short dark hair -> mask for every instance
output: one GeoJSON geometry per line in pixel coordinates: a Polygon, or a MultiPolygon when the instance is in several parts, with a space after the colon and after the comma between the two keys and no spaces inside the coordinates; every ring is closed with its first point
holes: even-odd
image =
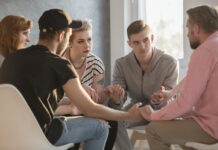
{"type": "Polygon", "coordinates": [[[150,31],[150,27],[142,20],[137,20],[133,22],[128,26],[127,30],[127,34],[130,41],[130,37],[132,34],[136,34],[142,31],[147,30],[149,33],[150,31]]]}
{"type": "Polygon", "coordinates": [[[191,25],[198,24],[205,32],[206,33],[212,33],[218,30],[218,14],[215,8],[210,6],[205,5],[201,5],[203,6],[200,6],[187,10],[187,13],[189,17],[189,20],[188,20],[191,25]]]}

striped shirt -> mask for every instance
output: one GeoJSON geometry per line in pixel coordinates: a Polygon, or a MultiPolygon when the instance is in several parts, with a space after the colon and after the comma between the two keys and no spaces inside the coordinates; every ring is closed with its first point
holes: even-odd
{"type": "Polygon", "coordinates": [[[86,60],[86,67],[84,72],[80,80],[81,84],[85,84],[89,86],[92,86],[93,82],[93,80],[94,76],[101,75],[99,74],[104,74],[105,69],[104,66],[104,65],[101,59],[95,55],[90,53],[87,57],[86,60]]]}

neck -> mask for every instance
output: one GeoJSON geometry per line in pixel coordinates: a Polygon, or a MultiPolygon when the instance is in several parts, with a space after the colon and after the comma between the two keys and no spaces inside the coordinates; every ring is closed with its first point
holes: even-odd
{"type": "Polygon", "coordinates": [[[85,63],[86,58],[84,57],[76,57],[76,55],[70,51],[72,50],[70,49],[69,48],[67,55],[66,53],[68,60],[69,58],[69,60],[77,70],[83,68],[83,67],[85,63]]]}
{"type": "Polygon", "coordinates": [[[47,47],[51,53],[56,54],[57,50],[57,44],[51,41],[52,42],[45,40],[39,40],[37,44],[37,45],[41,45],[47,47]]]}
{"type": "Polygon", "coordinates": [[[148,66],[152,58],[153,52],[153,48],[150,52],[150,53],[147,54],[146,57],[144,57],[136,56],[137,59],[141,67],[142,66],[148,66]]]}
{"type": "Polygon", "coordinates": [[[66,57],[69,59],[71,59],[71,63],[77,64],[83,62],[84,58],[85,57],[80,57],[73,52],[72,51],[70,48],[67,50],[66,57]]]}

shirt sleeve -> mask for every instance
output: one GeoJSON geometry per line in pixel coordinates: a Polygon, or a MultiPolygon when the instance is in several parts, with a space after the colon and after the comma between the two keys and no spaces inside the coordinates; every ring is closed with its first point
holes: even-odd
{"type": "MultiPolygon", "coordinates": [[[[113,77],[112,84],[115,85],[113,84],[118,84],[126,91],[127,89],[126,83],[124,75],[123,68],[121,65],[119,58],[118,60],[116,60],[113,73],[113,77]]],[[[116,105],[118,104],[114,104],[112,101],[109,101],[109,106],[115,109],[121,109],[127,98],[127,93],[125,93],[124,99],[122,100],[120,104],[116,105]]]]}
{"type": "Polygon", "coordinates": [[[67,81],[73,78],[76,78],[77,77],[73,70],[72,71],[72,66],[67,60],[60,58],[56,58],[60,60],[56,61],[57,62],[53,64],[54,66],[53,65],[53,70],[55,71],[57,83],[58,83],[58,87],[62,87],[67,81]]]}
{"type": "Polygon", "coordinates": [[[176,59],[172,59],[171,63],[167,66],[167,73],[162,85],[167,89],[171,89],[175,87],[177,85],[178,81],[179,70],[178,67],[178,61],[176,59]]]}
{"type": "Polygon", "coordinates": [[[113,72],[113,77],[112,84],[115,85],[113,84],[118,84],[125,90],[127,90],[126,82],[123,70],[123,66],[122,68],[119,58],[118,60],[116,60],[113,72]]]}
{"type": "Polygon", "coordinates": [[[160,110],[154,112],[151,116],[151,120],[170,120],[183,115],[183,114],[191,111],[193,106],[195,106],[198,101],[202,95],[206,87],[210,74],[211,70],[211,66],[213,66],[214,59],[213,61],[212,57],[213,57],[210,53],[208,49],[201,47],[193,52],[193,53],[190,60],[189,67],[186,78],[185,77],[184,85],[179,97],[168,105],[160,110]]]}

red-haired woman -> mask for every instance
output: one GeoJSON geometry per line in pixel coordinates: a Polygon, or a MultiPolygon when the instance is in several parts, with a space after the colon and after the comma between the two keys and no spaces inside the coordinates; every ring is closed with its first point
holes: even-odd
{"type": "Polygon", "coordinates": [[[32,21],[27,19],[27,18],[21,16],[9,15],[8,15],[1,20],[0,25],[0,67],[2,63],[4,58],[5,57],[10,54],[16,51],[16,50],[24,48],[28,42],[30,42],[29,36],[30,30],[32,27],[32,21]]]}

